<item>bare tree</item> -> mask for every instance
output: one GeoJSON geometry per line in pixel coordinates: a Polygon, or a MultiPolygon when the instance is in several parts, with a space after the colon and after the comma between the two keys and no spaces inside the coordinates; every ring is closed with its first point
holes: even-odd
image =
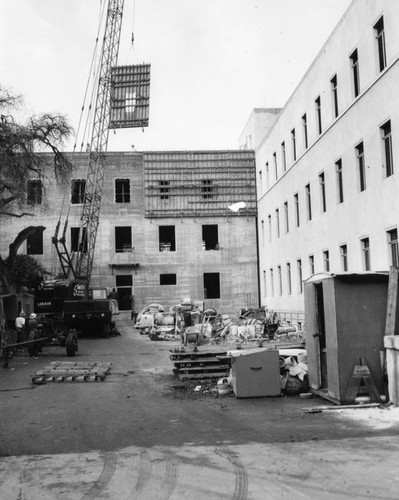
{"type": "MultiPolygon", "coordinates": [[[[73,166],[67,156],[62,152],[62,148],[71,136],[73,131],[66,118],[61,115],[44,114],[38,117],[32,116],[24,123],[19,123],[15,120],[13,115],[22,103],[22,98],[11,94],[0,86],[0,224],[2,219],[9,218],[32,216],[27,197],[27,184],[30,179],[42,181],[48,178],[54,178],[59,182],[65,181],[71,173],[73,166]]],[[[10,254],[4,259],[0,255],[0,278],[4,291],[11,291],[14,287],[9,281],[9,268],[18,249],[29,236],[44,231],[44,227],[31,225],[18,234],[10,247],[10,254]]]]}

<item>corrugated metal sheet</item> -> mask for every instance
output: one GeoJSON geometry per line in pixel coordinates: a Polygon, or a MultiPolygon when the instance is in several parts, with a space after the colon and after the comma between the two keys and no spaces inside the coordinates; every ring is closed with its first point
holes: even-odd
{"type": "Polygon", "coordinates": [[[147,127],[149,123],[150,74],[150,64],[119,66],[112,69],[111,109],[111,115],[110,128],[124,128],[147,127]]]}

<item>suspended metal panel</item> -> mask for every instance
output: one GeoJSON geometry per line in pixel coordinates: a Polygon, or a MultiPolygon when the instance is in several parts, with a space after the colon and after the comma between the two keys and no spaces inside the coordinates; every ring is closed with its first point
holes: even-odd
{"type": "Polygon", "coordinates": [[[147,127],[149,120],[150,77],[150,65],[148,64],[115,67],[112,70],[111,112],[111,119],[110,128],[124,128],[147,127]]]}

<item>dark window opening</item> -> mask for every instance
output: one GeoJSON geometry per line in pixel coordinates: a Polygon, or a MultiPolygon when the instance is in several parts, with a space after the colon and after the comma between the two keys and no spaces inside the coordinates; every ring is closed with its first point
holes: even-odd
{"type": "Polygon", "coordinates": [[[337,75],[333,75],[335,76],[330,80],[331,86],[333,104],[334,118],[338,117],[339,113],[338,102],[338,98],[337,75]]]}
{"type": "Polygon", "coordinates": [[[43,253],[43,232],[39,232],[29,236],[26,241],[27,241],[27,254],[30,255],[42,255],[43,253]]]}
{"type": "Polygon", "coordinates": [[[215,196],[213,194],[214,188],[212,180],[203,180],[202,182],[202,186],[201,190],[202,194],[202,198],[207,199],[212,198],[215,196]]]}
{"type": "Polygon", "coordinates": [[[342,203],[344,200],[343,179],[342,160],[339,160],[335,163],[337,180],[337,185],[338,203],[342,203]]]}
{"type": "Polygon", "coordinates": [[[160,199],[169,199],[169,191],[170,181],[166,180],[162,180],[164,181],[159,181],[160,191],[160,199]]]}
{"type": "Polygon", "coordinates": [[[81,240],[80,245],[79,247],[79,242],[80,228],[76,227],[71,227],[71,251],[83,251],[83,253],[87,253],[87,228],[83,227],[83,231],[82,242],[81,240]]]}
{"type": "Polygon", "coordinates": [[[119,310],[132,310],[132,291],[133,279],[131,275],[116,275],[116,281],[118,306],[119,310]]]}
{"type": "Polygon", "coordinates": [[[219,248],[218,235],[218,225],[202,225],[202,236],[203,246],[204,250],[218,250],[219,248]]]}
{"type": "Polygon", "coordinates": [[[384,164],[385,172],[385,176],[388,177],[394,174],[393,166],[393,155],[392,142],[391,127],[391,123],[389,119],[381,128],[384,154],[385,166],[384,164]]]}
{"type": "Polygon", "coordinates": [[[369,238],[363,238],[361,241],[361,247],[363,255],[363,267],[365,271],[369,271],[371,269],[370,262],[370,243],[369,238]]]}
{"type": "Polygon", "coordinates": [[[322,212],[326,212],[326,195],[325,180],[325,176],[324,172],[320,174],[319,175],[319,182],[320,188],[321,204],[322,212]]]}
{"type": "Polygon", "coordinates": [[[130,203],[130,180],[128,179],[116,179],[115,182],[115,202],[118,203],[130,203]]]}
{"type": "Polygon", "coordinates": [[[71,185],[71,203],[74,204],[83,204],[85,200],[85,190],[86,182],[87,181],[79,179],[81,180],[72,180],[71,185]]]}
{"type": "Polygon", "coordinates": [[[302,117],[303,134],[305,150],[306,149],[308,148],[308,140],[307,121],[307,116],[305,113],[302,117]]]}
{"type": "Polygon", "coordinates": [[[356,145],[356,153],[358,165],[358,167],[359,187],[360,191],[364,191],[366,188],[366,174],[365,167],[364,150],[364,146],[362,141],[357,147],[356,145]]]}
{"type": "Polygon", "coordinates": [[[204,299],[216,299],[220,298],[220,277],[219,273],[204,273],[203,277],[204,285],[204,299]]]}
{"type": "Polygon", "coordinates": [[[42,182],[39,180],[29,180],[27,184],[27,200],[28,204],[33,205],[38,205],[42,204],[42,182]]]}
{"type": "Polygon", "coordinates": [[[317,122],[317,129],[319,136],[322,132],[322,126],[321,107],[321,98],[320,96],[315,99],[316,116],[317,122]]]}
{"type": "Polygon", "coordinates": [[[394,229],[387,232],[388,238],[388,242],[390,249],[391,256],[390,263],[393,266],[398,267],[399,265],[399,254],[398,237],[398,233],[397,229],[394,229]]]}
{"type": "Polygon", "coordinates": [[[128,252],[132,251],[132,231],[130,225],[125,227],[115,227],[115,252],[117,253],[128,252]]]}
{"type": "Polygon", "coordinates": [[[355,99],[359,94],[360,92],[360,86],[359,69],[358,52],[356,48],[350,56],[352,71],[353,87],[354,95],[355,99]]]}
{"type": "Polygon", "coordinates": [[[177,283],[177,281],[176,274],[160,274],[160,285],[176,285],[177,283]]]}
{"type": "Polygon", "coordinates": [[[305,186],[306,196],[306,202],[307,218],[308,220],[312,220],[312,212],[311,197],[311,193],[310,184],[309,184],[305,186]]]}
{"type": "Polygon", "coordinates": [[[292,155],[293,161],[296,161],[297,157],[296,146],[296,136],[295,129],[292,129],[291,132],[291,137],[292,151],[292,155]]]}
{"type": "Polygon", "coordinates": [[[176,251],[175,240],[175,226],[159,226],[159,252],[170,251],[176,251]]]}
{"type": "Polygon", "coordinates": [[[384,21],[382,16],[374,27],[376,34],[377,43],[378,55],[379,68],[380,72],[384,70],[387,64],[386,57],[385,37],[384,28],[384,21]]]}

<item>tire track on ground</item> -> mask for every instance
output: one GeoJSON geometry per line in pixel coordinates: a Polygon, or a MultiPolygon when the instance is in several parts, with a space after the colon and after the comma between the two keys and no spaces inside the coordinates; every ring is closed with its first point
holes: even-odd
{"type": "Polygon", "coordinates": [[[108,452],[103,454],[104,462],[103,469],[99,477],[95,482],[88,492],[83,496],[81,500],[93,500],[97,499],[99,495],[104,489],[107,485],[113,476],[115,471],[116,467],[117,458],[115,452],[108,452]]]}
{"type": "Polygon", "coordinates": [[[165,476],[161,484],[160,493],[157,500],[169,500],[175,488],[177,483],[178,473],[178,467],[176,463],[170,458],[166,458],[165,463],[165,476]]]}
{"type": "Polygon", "coordinates": [[[150,456],[148,451],[143,451],[140,455],[140,459],[138,475],[137,482],[135,487],[135,491],[137,495],[143,490],[150,479],[152,474],[152,466],[150,456]]]}
{"type": "Polygon", "coordinates": [[[216,453],[221,456],[225,458],[233,465],[235,477],[235,490],[233,495],[232,500],[246,500],[248,493],[248,479],[247,472],[244,466],[236,454],[226,447],[221,447],[216,449],[216,453]]]}

